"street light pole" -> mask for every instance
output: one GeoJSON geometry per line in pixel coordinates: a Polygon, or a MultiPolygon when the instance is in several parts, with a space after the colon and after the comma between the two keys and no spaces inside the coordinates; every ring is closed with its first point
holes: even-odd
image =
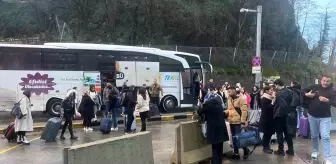
{"type": "MultiPolygon", "coordinates": [[[[261,30],[262,14],[262,6],[257,6],[257,24],[256,41],[256,56],[260,57],[261,55],[261,30]]],[[[260,86],[260,82],[262,81],[262,72],[258,73],[256,73],[255,76],[255,84],[256,86],[260,86]]]]}
{"type": "MultiPolygon", "coordinates": [[[[257,13],[257,23],[256,40],[256,57],[261,57],[261,29],[262,11],[262,7],[260,4],[258,7],[257,5],[257,10],[249,9],[244,8],[240,9],[240,12],[248,12],[257,13]]],[[[255,84],[256,86],[260,86],[260,82],[262,81],[262,72],[258,73],[255,73],[255,84]]]]}

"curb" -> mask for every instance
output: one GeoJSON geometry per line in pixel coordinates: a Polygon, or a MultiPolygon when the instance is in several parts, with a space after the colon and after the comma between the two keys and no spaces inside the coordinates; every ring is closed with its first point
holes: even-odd
{"type": "MultiPolygon", "coordinates": [[[[186,114],[182,114],[170,115],[156,116],[152,116],[152,117],[147,119],[147,121],[151,122],[162,121],[167,121],[183,119],[191,119],[193,115],[192,113],[188,113],[186,114]]],[[[82,123],[76,122],[77,123],[73,123],[73,128],[83,128],[83,127],[82,123]]],[[[40,126],[35,126],[33,127],[34,131],[40,130],[44,129],[45,125],[38,125],[40,126]]],[[[96,122],[92,123],[92,126],[99,126],[100,124],[100,122],[96,122]]],[[[136,119],[136,123],[141,123],[141,119],[137,117],[136,119]]],[[[118,120],[118,124],[124,124],[124,120],[122,119],[123,120],[118,120]]],[[[7,128],[0,128],[0,132],[5,130],[7,128]]],[[[77,121],[79,120],[74,120],[77,121]]]]}

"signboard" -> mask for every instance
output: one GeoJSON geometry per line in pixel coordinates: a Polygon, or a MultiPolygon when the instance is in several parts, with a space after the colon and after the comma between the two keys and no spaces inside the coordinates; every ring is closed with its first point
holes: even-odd
{"type": "Polygon", "coordinates": [[[257,56],[255,56],[252,60],[252,74],[257,74],[261,73],[261,57],[257,56]]]}
{"type": "Polygon", "coordinates": [[[253,66],[252,69],[252,74],[256,74],[261,73],[261,66],[253,66]]]}
{"type": "Polygon", "coordinates": [[[252,60],[252,66],[261,66],[261,57],[257,56],[255,56],[252,60]]]}
{"type": "Polygon", "coordinates": [[[84,72],[83,82],[84,84],[85,89],[87,89],[88,90],[91,85],[94,85],[95,87],[96,92],[101,92],[101,82],[100,73],[98,72],[84,72]]]}

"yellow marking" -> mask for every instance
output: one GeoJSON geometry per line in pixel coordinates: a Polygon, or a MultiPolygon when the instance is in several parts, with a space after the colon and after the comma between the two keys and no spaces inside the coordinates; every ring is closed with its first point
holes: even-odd
{"type": "Polygon", "coordinates": [[[187,114],[187,118],[192,118],[193,116],[193,114],[187,114]]]}
{"type": "Polygon", "coordinates": [[[174,116],[172,115],[168,116],[163,116],[161,117],[161,121],[169,121],[174,120],[174,116]]]}
{"type": "MultiPolygon", "coordinates": [[[[18,147],[22,145],[23,144],[18,144],[20,145],[13,146],[4,150],[0,151],[0,155],[2,155],[18,147]]],[[[39,137],[37,137],[29,141],[32,142],[36,140],[41,138],[39,137]]]]}

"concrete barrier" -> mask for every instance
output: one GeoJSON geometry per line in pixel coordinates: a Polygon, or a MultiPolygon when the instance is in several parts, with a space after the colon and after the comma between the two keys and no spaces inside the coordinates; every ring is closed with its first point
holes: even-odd
{"type": "MultiPolygon", "coordinates": [[[[206,139],[202,136],[201,129],[199,123],[196,121],[189,121],[187,122],[181,122],[177,128],[176,129],[175,149],[171,157],[172,163],[177,164],[196,164],[200,162],[208,159],[212,157],[212,152],[211,145],[210,145],[206,143],[206,139]]],[[[232,150],[230,147],[228,142],[225,142],[223,146],[223,154],[230,152],[232,150]]]]}
{"type": "Polygon", "coordinates": [[[138,163],[145,164],[154,164],[153,152],[152,143],[152,136],[150,132],[142,132],[133,134],[116,137],[100,140],[93,142],[80,145],[72,146],[64,149],[64,164],[105,164],[109,163],[118,164],[120,163],[125,164],[134,164],[138,163]]]}

